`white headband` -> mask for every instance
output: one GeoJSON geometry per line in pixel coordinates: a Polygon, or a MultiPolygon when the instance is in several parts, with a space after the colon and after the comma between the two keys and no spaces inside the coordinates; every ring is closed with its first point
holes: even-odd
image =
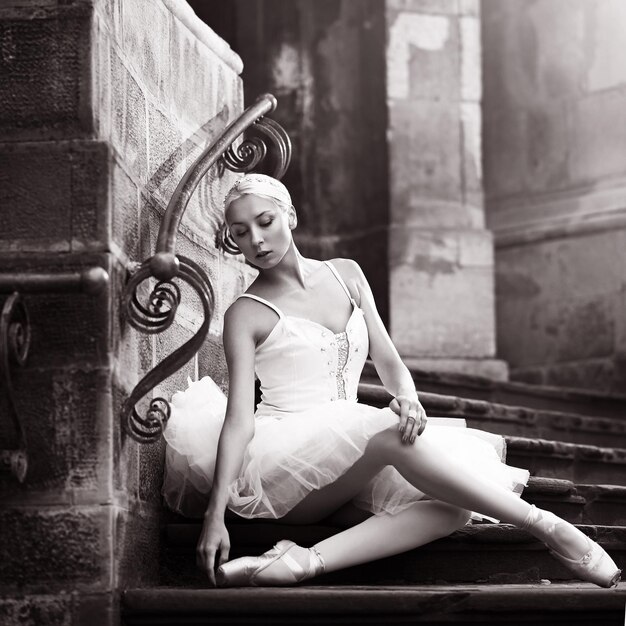
{"type": "Polygon", "coordinates": [[[275,178],[262,174],[253,173],[245,175],[238,180],[229,191],[226,196],[224,202],[224,210],[226,211],[230,203],[244,195],[248,194],[268,198],[277,202],[286,208],[292,207],[292,202],[291,197],[285,185],[275,178]]]}

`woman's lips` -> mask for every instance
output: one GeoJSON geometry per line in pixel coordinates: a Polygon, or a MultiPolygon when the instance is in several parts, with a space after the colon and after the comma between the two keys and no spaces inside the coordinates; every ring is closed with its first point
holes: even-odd
{"type": "Polygon", "coordinates": [[[266,256],[271,252],[269,251],[265,251],[258,253],[256,256],[256,258],[262,258],[266,256]]]}

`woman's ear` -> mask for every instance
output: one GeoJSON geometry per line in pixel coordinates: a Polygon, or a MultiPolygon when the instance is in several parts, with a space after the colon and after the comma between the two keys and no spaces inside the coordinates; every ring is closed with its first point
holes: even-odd
{"type": "Polygon", "coordinates": [[[290,229],[292,229],[296,228],[297,224],[297,216],[294,208],[291,206],[288,210],[288,221],[290,229]]]}

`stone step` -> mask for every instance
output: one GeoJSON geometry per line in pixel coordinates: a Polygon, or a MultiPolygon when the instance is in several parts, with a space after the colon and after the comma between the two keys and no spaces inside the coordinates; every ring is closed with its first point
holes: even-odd
{"type": "MultiPolygon", "coordinates": [[[[436,584],[469,582],[494,583],[535,583],[543,579],[562,581],[572,579],[571,573],[549,554],[545,546],[528,533],[511,525],[486,523],[469,525],[449,536],[404,553],[328,574],[311,581],[313,585],[359,584],[395,585],[402,584],[436,584]]],[[[231,557],[260,554],[282,539],[290,539],[303,546],[312,545],[339,531],[337,527],[318,525],[299,526],[259,521],[228,524],[231,543],[231,557]]],[[[163,545],[161,583],[172,586],[203,585],[205,576],[195,567],[195,547],[202,527],[199,523],[166,525],[163,545]]],[[[626,526],[578,525],[581,530],[604,546],[619,566],[626,570],[626,526]]]]}
{"type": "Polygon", "coordinates": [[[155,588],[126,590],[122,595],[121,604],[123,623],[129,626],[174,624],[178,626],[208,624],[271,624],[319,626],[360,624],[418,624],[422,626],[452,624],[459,626],[496,625],[516,625],[551,626],[558,623],[573,626],[619,626],[623,623],[626,598],[626,583],[608,591],[587,583],[542,585],[532,584],[381,586],[317,586],[305,585],[287,588],[206,589],[155,588]]]}
{"type": "MultiPolygon", "coordinates": [[[[414,368],[410,368],[416,387],[420,393],[427,392],[449,396],[454,396],[500,404],[567,413],[599,417],[609,417],[624,419],[626,415],[626,395],[615,394],[570,388],[536,385],[511,381],[498,381],[483,377],[463,374],[427,371],[414,368]]],[[[365,365],[362,378],[363,382],[381,384],[374,366],[369,359],[365,365]]]]}
{"type": "Polygon", "coordinates": [[[583,484],[626,485],[626,449],[564,442],[544,439],[510,436],[505,436],[507,447],[507,464],[528,469],[533,476],[564,479],[583,484]]]}
{"type": "MultiPolygon", "coordinates": [[[[446,417],[456,417],[465,418],[468,426],[504,435],[533,437],[601,446],[626,448],[626,401],[621,417],[587,416],[575,413],[517,406],[458,396],[426,392],[420,392],[420,399],[428,415],[446,417]]],[[[379,407],[387,406],[392,398],[379,383],[361,382],[358,393],[359,401],[379,407]]]]}

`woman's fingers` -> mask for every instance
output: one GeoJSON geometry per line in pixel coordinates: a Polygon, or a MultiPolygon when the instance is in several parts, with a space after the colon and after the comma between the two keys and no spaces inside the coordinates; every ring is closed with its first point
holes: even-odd
{"type": "Polygon", "coordinates": [[[198,548],[197,555],[198,567],[206,572],[212,586],[216,585],[214,569],[216,549],[212,547],[205,547],[203,546],[198,548]]]}
{"type": "Polygon", "coordinates": [[[408,409],[407,415],[406,426],[404,430],[402,439],[403,443],[413,442],[417,433],[418,418],[418,414],[415,408],[408,409]]]}
{"type": "Polygon", "coordinates": [[[399,415],[399,422],[398,427],[400,432],[404,434],[406,430],[407,424],[408,414],[411,407],[411,403],[408,397],[401,395],[395,397],[390,405],[392,409],[399,415]],[[391,404],[396,405],[398,409],[395,409],[391,404]]]}
{"type": "Polygon", "coordinates": [[[389,406],[399,417],[398,428],[401,434],[401,439],[403,443],[414,443],[415,439],[423,432],[426,426],[427,419],[425,411],[420,402],[415,398],[399,395],[390,402],[389,406]]]}
{"type": "Polygon", "coordinates": [[[416,410],[416,418],[413,427],[413,431],[409,439],[410,443],[414,443],[417,437],[422,434],[426,426],[427,420],[425,411],[418,401],[418,406],[416,410]]]}

